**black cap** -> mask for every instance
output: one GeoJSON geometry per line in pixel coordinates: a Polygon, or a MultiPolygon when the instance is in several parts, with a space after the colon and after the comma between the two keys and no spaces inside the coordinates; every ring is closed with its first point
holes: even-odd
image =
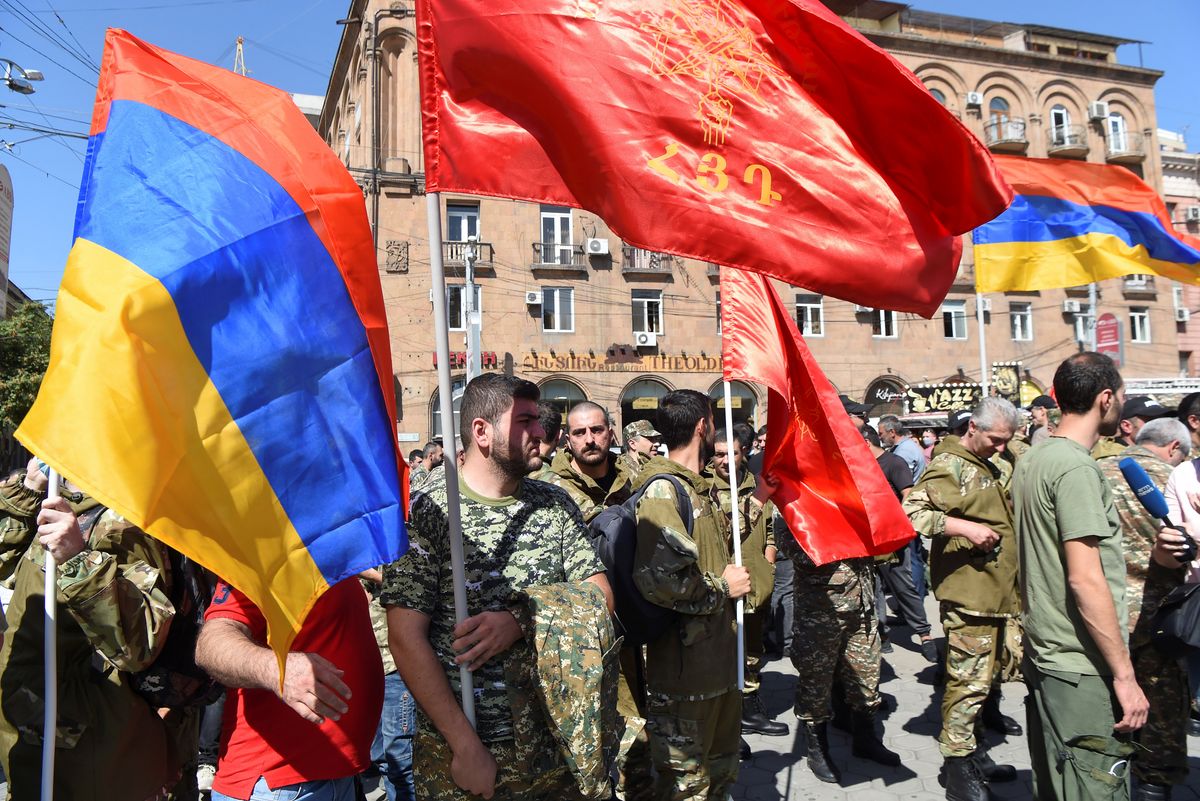
{"type": "Polygon", "coordinates": [[[870,405],[857,403],[850,400],[848,396],[840,393],[839,398],[846,412],[850,415],[855,416],[859,416],[867,414],[871,409],[870,405]]]}
{"type": "Polygon", "coordinates": [[[1053,409],[1057,409],[1058,407],[1057,403],[1048,395],[1043,394],[1035,398],[1026,408],[1030,410],[1036,408],[1053,409]]]}
{"type": "Polygon", "coordinates": [[[1147,420],[1159,418],[1173,413],[1173,410],[1164,406],[1155,399],[1148,396],[1133,396],[1127,398],[1122,408],[1122,419],[1137,417],[1147,420]]]}
{"type": "Polygon", "coordinates": [[[952,432],[957,432],[966,426],[972,416],[971,410],[959,410],[951,412],[948,416],[947,428],[952,432]]]}

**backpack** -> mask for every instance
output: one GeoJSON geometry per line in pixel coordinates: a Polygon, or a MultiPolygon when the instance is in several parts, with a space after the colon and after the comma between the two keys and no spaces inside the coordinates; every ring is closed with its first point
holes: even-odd
{"type": "MultiPolygon", "coordinates": [[[[195,663],[195,647],[203,617],[212,596],[211,582],[205,569],[179,552],[160,542],[168,554],[170,573],[170,600],[175,609],[165,644],[154,662],[145,669],[129,674],[130,687],[153,707],[177,709],[207,705],[219,696],[224,688],[195,663]]],[[[80,514],[78,521],[81,530],[86,532],[89,542],[93,528],[107,509],[102,505],[80,514]]]]}
{"type": "Polygon", "coordinates": [[[642,646],[658,638],[678,619],[679,612],[647,601],[632,579],[637,543],[637,505],[651,484],[661,479],[671,482],[675,487],[679,504],[677,509],[690,537],[693,529],[693,509],[687,489],[680,479],[670,474],[657,474],[645,482],[642,487],[621,504],[607,507],[592,520],[589,527],[594,549],[606,569],[606,575],[614,596],[615,615],[626,645],[642,646]]]}

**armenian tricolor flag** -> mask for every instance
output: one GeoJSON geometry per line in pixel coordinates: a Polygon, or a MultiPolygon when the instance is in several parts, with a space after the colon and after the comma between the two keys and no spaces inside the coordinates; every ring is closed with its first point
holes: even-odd
{"type": "Polygon", "coordinates": [[[1069,161],[996,156],[996,164],[1017,195],[1005,213],[974,231],[976,286],[978,292],[1025,291],[1075,286],[1130,274],[1154,274],[1182,282],[1200,284],[1200,240],[1175,231],[1164,204],[1153,189],[1124,167],[1069,161]]]}
{"type": "Polygon", "coordinates": [[[16,434],[25,445],[79,487],[162,541],[191,556],[249,596],[265,614],[274,650],[284,653],[319,595],[333,583],[398,557],[406,547],[403,513],[404,466],[397,445],[388,335],[374,249],[360,189],[286,93],[227,71],[153,47],[121,30],[108,31],[71,251],[57,301],[49,369],[34,407],[16,434]]]}

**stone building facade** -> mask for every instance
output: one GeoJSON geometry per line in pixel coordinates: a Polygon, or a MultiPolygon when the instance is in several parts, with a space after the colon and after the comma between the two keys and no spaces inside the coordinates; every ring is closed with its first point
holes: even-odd
{"type": "MultiPolygon", "coordinates": [[[[541,384],[544,395],[565,405],[586,398],[608,407],[619,425],[653,415],[659,396],[676,387],[720,394],[719,283],[714,266],[627,247],[591,212],[481,197],[443,195],[441,208],[453,352],[465,352],[463,269],[469,236],[477,237],[475,270],[484,369],[510,369],[541,384]]],[[[826,2],[866,35],[911,69],[970,130],[996,152],[1123,164],[1162,190],[1153,87],[1161,72],[1117,63],[1116,50],[1125,40],[1108,36],[929,14],[893,2],[826,2]]],[[[351,1],[318,128],[358,180],[371,218],[389,317],[402,437],[411,441],[441,430],[437,408],[429,256],[412,2],[351,1]]],[[[877,405],[877,411],[906,410],[902,399],[911,384],[970,384],[982,373],[970,246],[953,288],[934,319],[862,307],[776,283],[818,360],[839,391],[877,405]]],[[[1014,376],[1026,397],[1042,392],[1062,358],[1077,350],[1086,330],[1087,289],[997,294],[983,298],[987,363],[1020,363],[1014,376]]],[[[1159,279],[1137,277],[1100,284],[1098,312],[1112,312],[1123,324],[1125,374],[1131,377],[1177,376],[1181,363],[1173,286],[1159,279]]],[[[766,421],[760,388],[737,385],[734,416],[754,422],[766,421]]],[[[465,363],[455,354],[455,373],[460,377],[465,363]]]]}

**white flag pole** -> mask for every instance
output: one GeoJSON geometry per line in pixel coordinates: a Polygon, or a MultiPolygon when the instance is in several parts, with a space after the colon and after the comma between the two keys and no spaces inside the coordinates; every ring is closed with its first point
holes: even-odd
{"type": "MultiPolygon", "coordinates": [[[[462,623],[467,617],[467,606],[461,520],[457,454],[455,441],[452,387],[451,381],[447,299],[443,262],[440,193],[427,193],[427,208],[431,277],[439,387],[439,404],[441,416],[444,457],[443,464],[447,490],[447,517],[456,623],[462,623]]],[[[461,700],[463,712],[473,727],[476,723],[472,673],[465,664],[460,666],[461,700]]]]}
{"type": "MultiPolygon", "coordinates": [[[[735,565],[742,566],[741,539],[741,519],[738,492],[738,479],[736,466],[733,454],[734,450],[734,440],[731,389],[730,381],[724,380],[723,384],[727,454],[731,499],[732,540],[735,565]]],[[[745,667],[744,644],[744,598],[739,598],[736,603],[737,649],[737,681],[739,690],[744,689],[744,671],[745,667]]]]}
{"type": "MultiPolygon", "coordinates": [[[[44,550],[44,691],[44,711],[41,795],[41,801],[53,801],[58,696],[57,677],[57,565],[55,557],[49,550],[44,550]]],[[[60,477],[56,470],[50,470],[47,499],[59,498],[60,477]]]]}
{"type": "Polygon", "coordinates": [[[976,291],[975,300],[975,307],[978,330],[981,377],[981,397],[987,397],[989,393],[989,375],[988,370],[983,301],[983,295],[976,291]]]}

